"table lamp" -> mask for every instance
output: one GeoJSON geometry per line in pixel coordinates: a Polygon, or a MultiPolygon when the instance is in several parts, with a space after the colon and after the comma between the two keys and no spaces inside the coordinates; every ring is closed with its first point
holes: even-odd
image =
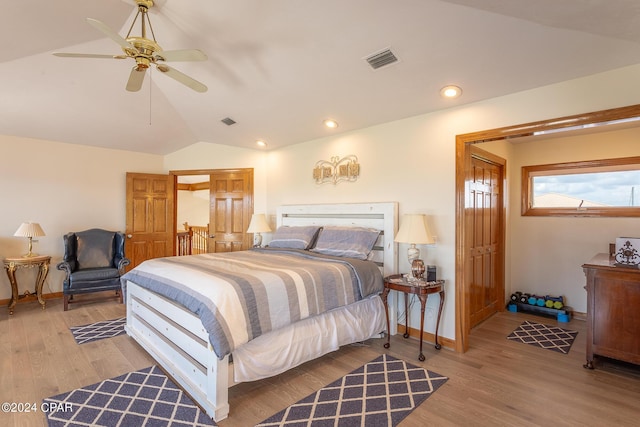
{"type": "Polygon", "coordinates": [[[261,247],[262,241],[261,232],[271,232],[272,230],[267,222],[265,214],[253,214],[247,231],[249,233],[255,233],[254,243],[254,247],[261,247]]]}
{"type": "Polygon", "coordinates": [[[14,234],[14,236],[21,237],[26,237],[29,239],[28,248],[28,252],[24,257],[33,257],[38,255],[32,252],[32,237],[46,236],[45,235],[44,231],[38,223],[26,222],[21,224],[21,225],[18,229],[14,234]]]}
{"type": "Polygon", "coordinates": [[[424,263],[420,258],[420,251],[415,244],[431,244],[435,243],[426,221],[425,215],[421,214],[404,214],[400,227],[395,238],[395,242],[410,244],[407,254],[409,263],[411,266],[414,277],[418,278],[422,278],[425,270],[424,263]]]}

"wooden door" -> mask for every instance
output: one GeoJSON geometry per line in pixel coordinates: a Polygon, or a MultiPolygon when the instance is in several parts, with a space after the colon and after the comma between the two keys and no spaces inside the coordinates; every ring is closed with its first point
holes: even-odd
{"type": "Polygon", "coordinates": [[[126,240],[125,247],[126,255],[131,261],[130,269],[148,259],[173,255],[174,209],[174,181],[173,176],[152,174],[134,173],[127,173],[126,182],[126,240]]]}
{"type": "Polygon", "coordinates": [[[241,170],[221,171],[210,174],[210,218],[209,225],[210,230],[208,252],[229,252],[249,249],[252,245],[252,234],[246,233],[253,211],[253,169],[242,169],[241,170]]]}
{"type": "Polygon", "coordinates": [[[468,252],[468,273],[467,278],[471,281],[468,285],[469,293],[470,328],[474,327],[501,309],[504,304],[504,237],[503,185],[504,173],[504,167],[496,157],[472,146],[471,166],[467,176],[468,189],[467,220],[467,229],[470,233],[468,252]]]}

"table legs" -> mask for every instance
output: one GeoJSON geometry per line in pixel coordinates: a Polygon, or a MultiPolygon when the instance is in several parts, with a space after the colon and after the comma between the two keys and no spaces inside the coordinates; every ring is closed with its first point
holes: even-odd
{"type": "Polygon", "coordinates": [[[405,305],[405,332],[403,335],[404,339],[409,338],[408,317],[409,319],[408,310],[408,294],[406,293],[404,293],[405,305]]]}
{"type": "MultiPolygon", "coordinates": [[[[8,307],[10,316],[14,313],[14,309],[20,297],[18,287],[16,276],[17,264],[10,263],[6,268],[8,278],[11,285],[12,295],[8,307]]],[[[39,303],[44,310],[46,304],[43,298],[42,293],[43,286],[49,271],[49,263],[40,263],[39,266],[35,284],[35,293],[39,303]]],[[[27,296],[31,294],[28,290],[23,296],[27,296]]]]}
{"type": "Polygon", "coordinates": [[[445,298],[445,292],[443,288],[439,293],[440,299],[438,313],[436,326],[435,335],[435,349],[440,350],[442,345],[438,343],[438,333],[441,316],[445,298]]]}
{"type": "MultiPolygon", "coordinates": [[[[423,295],[417,295],[421,303],[420,342],[419,355],[418,359],[423,362],[425,358],[423,352],[423,339],[424,325],[425,309],[428,296],[427,294],[423,295]]],[[[441,317],[444,304],[445,293],[444,289],[439,292],[440,299],[435,332],[435,349],[440,350],[442,346],[438,341],[438,334],[441,317]]],[[[388,309],[388,300],[389,289],[385,288],[382,293],[381,296],[385,309],[387,328],[387,342],[383,345],[387,350],[390,346],[390,323],[388,309]]],[[[408,294],[405,292],[405,332],[403,335],[404,339],[409,337],[408,319],[409,315],[408,310],[408,294]]]]}
{"type": "Polygon", "coordinates": [[[387,334],[387,342],[383,345],[387,350],[390,346],[390,324],[387,299],[389,291],[389,289],[385,287],[381,295],[381,297],[385,310],[386,318],[387,334]]]}
{"type": "Polygon", "coordinates": [[[6,268],[7,275],[11,285],[12,295],[8,306],[9,314],[12,315],[14,311],[14,308],[17,303],[18,299],[18,289],[17,282],[15,276],[16,266],[12,264],[6,268]]]}
{"type": "Polygon", "coordinates": [[[35,289],[38,301],[44,311],[45,308],[45,302],[42,295],[42,291],[44,283],[48,274],[49,268],[49,263],[45,263],[40,265],[36,281],[36,287],[35,289]]]}
{"type": "MultiPolygon", "coordinates": [[[[427,299],[427,295],[417,295],[421,302],[420,337],[420,341],[419,348],[420,346],[419,358],[418,356],[419,361],[424,361],[425,357],[422,350],[423,348],[423,338],[424,322],[425,308],[427,299]]],[[[436,330],[436,344],[437,342],[437,328],[436,330]]],[[[408,312],[407,315],[408,318],[408,312]]]]}

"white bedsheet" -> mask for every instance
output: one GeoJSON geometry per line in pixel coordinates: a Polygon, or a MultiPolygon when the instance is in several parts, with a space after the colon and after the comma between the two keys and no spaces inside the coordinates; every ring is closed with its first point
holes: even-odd
{"type": "Polygon", "coordinates": [[[234,377],[235,382],[255,381],[282,373],[307,361],[314,359],[337,349],[343,345],[366,340],[379,334],[386,329],[386,317],[383,303],[378,295],[373,295],[361,301],[297,322],[282,329],[265,334],[235,349],[233,353],[234,377]]]}

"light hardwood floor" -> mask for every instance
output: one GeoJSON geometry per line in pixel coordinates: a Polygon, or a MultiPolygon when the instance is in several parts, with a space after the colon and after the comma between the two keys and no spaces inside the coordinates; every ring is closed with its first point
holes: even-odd
{"type": "MultiPolygon", "coordinates": [[[[417,360],[417,340],[393,336],[389,351],[382,348],[383,340],[371,340],[361,345],[351,345],[271,379],[237,385],[230,390],[231,415],[218,424],[222,427],[251,426],[385,352],[449,377],[449,381],[403,421],[400,426],[640,426],[640,368],[603,360],[594,371],[584,369],[586,333],[584,321],[574,320],[559,325],[580,332],[570,352],[566,355],[507,340],[506,336],[526,319],[548,324],[557,324],[556,320],[520,313],[503,312],[496,315],[472,331],[470,351],[462,355],[445,349],[438,351],[425,342],[425,363],[417,360]]],[[[125,316],[124,306],[111,301],[75,306],[63,313],[61,300],[47,300],[47,310],[41,310],[36,302],[18,304],[14,316],[9,316],[5,308],[0,306],[0,400],[4,402],[31,402],[39,405],[43,398],[150,366],[154,362],[134,341],[125,335],[77,346],[69,331],[69,327],[125,316]]],[[[46,422],[43,413],[21,414],[0,413],[0,426],[44,426],[46,422]]]]}

